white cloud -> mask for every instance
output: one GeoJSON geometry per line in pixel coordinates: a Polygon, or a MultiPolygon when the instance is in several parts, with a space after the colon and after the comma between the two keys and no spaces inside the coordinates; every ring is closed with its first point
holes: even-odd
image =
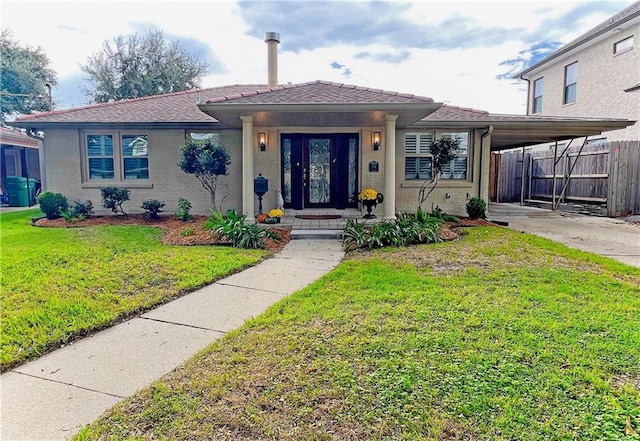
{"type": "MultiPolygon", "coordinates": [[[[499,64],[525,51],[542,36],[566,43],[598,24],[631,2],[604,3],[576,2],[475,1],[455,2],[415,1],[407,8],[399,7],[396,19],[388,22],[382,16],[359,17],[357,23],[377,21],[375,28],[387,31],[386,38],[366,34],[367,29],[357,29],[360,44],[344,43],[323,47],[318,43],[311,49],[295,52],[279,50],[279,79],[281,83],[313,81],[319,79],[429,96],[438,101],[500,113],[524,113],[526,83],[495,78],[509,70],[499,64]],[[415,46],[416,35],[410,44],[392,39],[405,34],[403,29],[388,29],[390,24],[403,24],[428,29],[450,30],[441,27],[444,22],[450,27],[452,41],[464,42],[464,35],[456,34],[455,18],[471,28],[470,38],[486,39],[478,48],[463,43],[451,50],[428,49],[415,46]],[[382,60],[403,59],[398,64],[354,56],[367,51],[382,60]],[[586,9],[573,22],[560,24],[559,20],[571,20],[570,14],[578,5],[586,9]],[[336,70],[331,65],[334,61],[345,66],[336,70]],[[544,23],[553,23],[547,30],[544,23]],[[507,31],[509,38],[500,37],[507,31]]],[[[266,3],[251,3],[240,6],[230,1],[200,1],[170,2],[142,1],[122,2],[82,1],[64,2],[52,1],[2,1],[2,26],[12,31],[14,39],[31,46],[42,46],[64,87],[72,87],[82,76],[78,67],[93,53],[100,50],[104,41],[147,28],[158,28],[168,35],[195,40],[206,45],[227,71],[208,75],[203,80],[203,87],[248,83],[266,83],[266,44],[261,40],[265,31],[280,31],[285,46],[287,40],[296,37],[286,33],[287,29],[271,29],[271,22],[263,21],[254,6],[264,9],[266,3]],[[262,33],[254,30],[264,26],[262,33]]],[[[270,16],[282,20],[278,14],[287,14],[287,2],[283,2],[270,16]]],[[[309,17],[309,26],[322,26],[323,17],[309,17]]],[[[375,14],[374,8],[362,8],[363,13],[375,14]]],[[[341,25],[350,21],[344,16],[340,21],[341,25]]],[[[330,6],[339,13],[340,4],[330,6]]],[[[58,96],[73,95],[59,91],[58,96]]],[[[317,2],[315,11],[323,11],[317,2]]],[[[386,4],[385,11],[394,9],[386,4]]],[[[81,104],[76,101],[65,106],[81,104]]]]}

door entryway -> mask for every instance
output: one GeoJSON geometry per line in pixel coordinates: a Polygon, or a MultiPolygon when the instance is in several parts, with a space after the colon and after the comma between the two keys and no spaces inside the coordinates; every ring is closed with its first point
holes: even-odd
{"type": "Polygon", "coordinates": [[[283,134],[281,138],[283,196],[286,208],[301,210],[307,208],[355,208],[357,204],[356,192],[358,155],[358,134],[283,134]]]}

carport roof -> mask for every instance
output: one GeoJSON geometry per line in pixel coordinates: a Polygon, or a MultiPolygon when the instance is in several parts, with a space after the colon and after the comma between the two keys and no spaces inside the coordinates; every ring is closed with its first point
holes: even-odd
{"type": "Polygon", "coordinates": [[[623,119],[585,118],[548,116],[493,114],[484,111],[445,105],[415,124],[415,128],[448,128],[455,129],[493,127],[491,139],[491,150],[499,150],[596,135],[608,131],[622,129],[634,124],[635,121],[623,119]]]}

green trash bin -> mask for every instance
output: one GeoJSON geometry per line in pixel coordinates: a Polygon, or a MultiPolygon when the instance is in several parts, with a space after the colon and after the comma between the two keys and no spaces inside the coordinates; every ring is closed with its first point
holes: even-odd
{"type": "Polygon", "coordinates": [[[9,176],[5,178],[4,184],[10,206],[22,207],[36,204],[35,198],[37,180],[30,178],[28,180],[28,189],[27,186],[27,177],[9,176]]]}

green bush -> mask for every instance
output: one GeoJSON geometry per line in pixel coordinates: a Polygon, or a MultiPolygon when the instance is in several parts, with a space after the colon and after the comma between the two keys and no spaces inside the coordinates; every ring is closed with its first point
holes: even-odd
{"type": "Polygon", "coordinates": [[[466,211],[470,219],[481,219],[479,218],[486,219],[486,211],[487,205],[485,200],[481,198],[473,197],[467,202],[466,207],[466,211]]]}
{"type": "Polygon", "coordinates": [[[123,203],[129,200],[130,192],[127,188],[120,188],[113,186],[109,186],[101,189],[101,193],[103,201],[103,207],[111,210],[115,214],[121,213],[126,215],[126,214],[122,207],[123,203]]]}
{"type": "Polygon", "coordinates": [[[40,206],[40,210],[44,213],[47,219],[56,219],[61,217],[62,213],[68,211],[68,200],[62,193],[54,193],[49,191],[45,191],[38,196],[37,200],[40,206]]]}
{"type": "Polygon", "coordinates": [[[218,211],[213,211],[213,215],[206,222],[205,227],[224,239],[231,240],[233,246],[238,248],[261,249],[265,248],[264,238],[278,239],[277,235],[268,229],[261,229],[255,224],[245,224],[247,214],[240,216],[233,210],[228,210],[225,218],[218,211]]]}
{"type": "Polygon", "coordinates": [[[152,219],[156,219],[159,217],[159,213],[162,212],[161,208],[165,207],[165,203],[155,199],[150,200],[144,200],[141,207],[145,210],[143,217],[148,220],[152,219]]]}
{"type": "Polygon", "coordinates": [[[368,226],[356,219],[349,219],[342,234],[342,244],[345,251],[355,248],[363,248],[368,249],[379,248],[389,246],[403,246],[420,243],[431,243],[440,241],[438,233],[440,222],[417,220],[417,216],[413,214],[400,214],[397,219],[372,224],[368,226]]]}
{"type": "Polygon", "coordinates": [[[192,207],[191,203],[185,198],[179,198],[178,205],[178,210],[175,214],[175,218],[179,219],[185,222],[193,218],[193,217],[189,212],[192,207]]]}
{"type": "Polygon", "coordinates": [[[79,200],[75,200],[71,205],[69,211],[69,215],[73,218],[83,220],[88,218],[93,215],[93,206],[90,200],[85,201],[84,203],[79,200]]]}

